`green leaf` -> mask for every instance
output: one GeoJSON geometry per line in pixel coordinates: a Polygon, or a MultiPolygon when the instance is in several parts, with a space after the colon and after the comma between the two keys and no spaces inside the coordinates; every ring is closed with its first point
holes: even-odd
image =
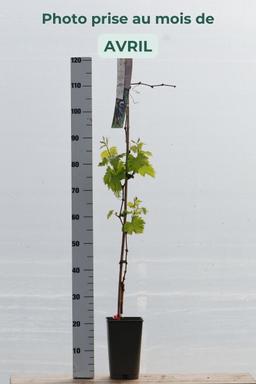
{"type": "Polygon", "coordinates": [[[147,214],[147,209],[145,207],[141,207],[143,214],[147,214]]]}
{"type": "Polygon", "coordinates": [[[134,199],[134,206],[139,206],[139,204],[143,201],[141,200],[136,197],[134,199]]]}
{"type": "Polygon", "coordinates": [[[123,213],[122,211],[121,215],[123,218],[126,214],[127,215],[133,214],[133,211],[129,210],[123,210],[123,213]]]}
{"type": "Polygon", "coordinates": [[[129,234],[132,234],[133,232],[133,224],[131,222],[127,221],[124,225],[123,227],[123,231],[129,234]]]}
{"type": "Polygon", "coordinates": [[[109,219],[113,214],[114,210],[110,210],[107,215],[107,219],[109,219]]]}
{"type": "Polygon", "coordinates": [[[146,156],[142,153],[138,153],[138,154],[136,157],[131,154],[129,154],[128,159],[128,171],[138,173],[139,169],[144,166],[148,164],[148,160],[146,156]]]}
{"type": "Polygon", "coordinates": [[[100,166],[104,166],[108,164],[108,160],[109,159],[105,158],[97,165],[100,166]]]}
{"type": "Polygon", "coordinates": [[[151,164],[149,162],[147,165],[143,165],[143,166],[139,168],[138,173],[142,176],[148,175],[152,177],[155,177],[155,171],[151,164]]]}
{"type": "Polygon", "coordinates": [[[114,145],[113,147],[111,147],[101,152],[101,158],[102,160],[106,158],[108,159],[113,156],[117,155],[117,149],[114,145]]]}
{"type": "Polygon", "coordinates": [[[145,222],[141,217],[137,216],[133,216],[132,221],[133,229],[134,233],[138,234],[143,233],[144,229],[145,222]]]}
{"type": "Polygon", "coordinates": [[[139,234],[143,233],[144,229],[145,222],[141,217],[136,215],[137,216],[133,216],[131,221],[127,221],[124,225],[123,227],[123,231],[129,234],[136,233],[134,234],[139,234]]]}
{"type": "Polygon", "coordinates": [[[144,143],[142,142],[138,142],[137,146],[138,150],[139,153],[141,151],[143,146],[144,146],[144,143]]]}
{"type": "Polygon", "coordinates": [[[112,190],[117,197],[119,198],[122,187],[121,181],[123,177],[121,174],[115,172],[111,167],[107,167],[107,169],[103,179],[108,188],[112,190]]]}
{"type": "Polygon", "coordinates": [[[125,163],[121,160],[120,159],[117,155],[116,157],[114,157],[110,159],[110,163],[115,170],[117,173],[118,171],[118,173],[123,171],[125,174],[125,163]]]}
{"type": "Polygon", "coordinates": [[[144,145],[145,144],[141,142],[140,143],[139,138],[137,142],[131,141],[135,144],[130,146],[130,150],[136,154],[139,154],[137,153],[142,152],[142,148],[144,145]]]}

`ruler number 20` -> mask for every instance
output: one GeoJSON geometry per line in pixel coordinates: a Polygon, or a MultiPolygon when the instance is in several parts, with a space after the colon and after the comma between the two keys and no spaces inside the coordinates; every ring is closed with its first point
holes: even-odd
{"type": "Polygon", "coordinates": [[[73,327],[80,327],[81,324],[80,321],[73,321],[73,327]]]}

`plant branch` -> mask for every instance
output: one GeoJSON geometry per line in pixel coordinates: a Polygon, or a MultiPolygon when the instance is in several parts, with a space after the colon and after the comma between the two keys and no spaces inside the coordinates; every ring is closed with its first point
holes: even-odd
{"type": "Polygon", "coordinates": [[[128,256],[128,239],[126,235],[125,248],[125,257],[124,261],[125,267],[122,280],[123,287],[124,287],[125,281],[127,270],[128,260],[127,262],[128,256]]]}
{"type": "Polygon", "coordinates": [[[141,85],[146,86],[151,88],[160,87],[169,87],[176,88],[176,85],[170,84],[161,83],[159,84],[150,84],[146,83],[139,81],[141,82],[131,83],[131,86],[136,86],[141,85]]]}

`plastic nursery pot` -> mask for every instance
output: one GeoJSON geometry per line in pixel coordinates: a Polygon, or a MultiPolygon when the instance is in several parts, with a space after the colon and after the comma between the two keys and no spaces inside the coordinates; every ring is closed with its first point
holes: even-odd
{"type": "Polygon", "coordinates": [[[138,379],[139,375],[140,360],[141,342],[143,318],[138,317],[124,317],[118,320],[116,320],[110,317],[106,317],[107,325],[108,345],[109,361],[110,375],[111,379],[138,379]]]}

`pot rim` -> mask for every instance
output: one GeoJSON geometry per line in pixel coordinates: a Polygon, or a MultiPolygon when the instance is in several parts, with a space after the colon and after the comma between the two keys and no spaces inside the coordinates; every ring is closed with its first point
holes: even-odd
{"type": "Polygon", "coordinates": [[[106,317],[106,320],[109,322],[116,322],[120,321],[125,322],[142,322],[144,321],[142,317],[122,317],[119,319],[118,320],[113,318],[114,317],[106,317]]]}

